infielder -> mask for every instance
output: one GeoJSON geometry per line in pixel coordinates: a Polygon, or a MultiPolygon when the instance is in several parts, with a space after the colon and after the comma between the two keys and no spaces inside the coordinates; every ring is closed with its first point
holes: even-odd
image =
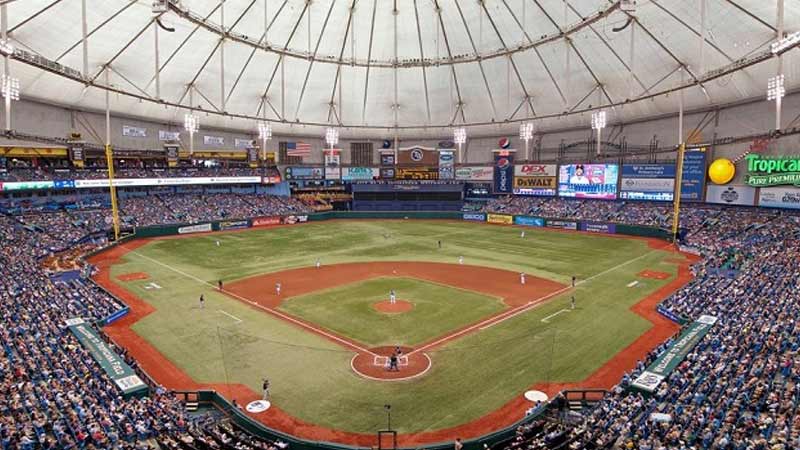
{"type": "Polygon", "coordinates": [[[525,285],[526,283],[526,277],[525,273],[520,273],[520,283],[521,285],[525,285]]]}
{"type": "Polygon", "coordinates": [[[275,284],[276,295],[280,296],[281,294],[281,283],[279,282],[275,284]]]}
{"type": "Polygon", "coordinates": [[[395,304],[396,302],[396,295],[394,289],[390,290],[390,304],[395,304]]]}

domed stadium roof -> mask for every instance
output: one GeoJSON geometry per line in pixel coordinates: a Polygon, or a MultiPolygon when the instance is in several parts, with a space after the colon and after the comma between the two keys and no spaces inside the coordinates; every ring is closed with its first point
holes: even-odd
{"type": "MultiPolygon", "coordinates": [[[[16,51],[11,73],[21,80],[22,96],[88,109],[104,109],[106,75],[112,88],[111,109],[116,113],[181,123],[188,107],[202,108],[201,125],[255,130],[259,117],[274,121],[273,131],[316,135],[329,125],[342,126],[342,135],[385,136],[394,133],[417,136],[448,134],[453,126],[468,125],[471,135],[517,132],[518,122],[533,118],[540,129],[590,125],[590,111],[601,106],[610,112],[609,122],[676,113],[682,86],[687,109],[765,96],[768,78],[776,74],[777,61],[769,46],[778,39],[777,0],[645,0],[633,1],[574,0],[169,0],[159,12],[152,0],[5,0],[10,43],[16,51]]],[[[789,50],[782,56],[787,88],[798,86],[797,51],[789,50]]],[[[785,33],[800,31],[800,3],[786,1],[784,15],[785,33]]]]}

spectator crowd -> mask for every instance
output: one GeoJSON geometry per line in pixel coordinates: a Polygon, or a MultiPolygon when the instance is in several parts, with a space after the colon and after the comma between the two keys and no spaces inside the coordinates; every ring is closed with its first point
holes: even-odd
{"type": "MultiPolygon", "coordinates": [[[[705,257],[693,266],[694,280],[661,303],[670,313],[690,321],[702,315],[716,316],[717,322],[682,362],[648,397],[630,388],[632,380],[669,347],[670,340],[652,351],[592,408],[581,411],[579,419],[563,422],[540,418],[520,428],[518,436],[505,446],[510,450],[531,450],[541,448],[669,449],[786,450],[800,447],[800,216],[767,210],[697,205],[684,208],[680,225],[688,230],[682,246],[705,257]]],[[[83,237],[109,228],[108,210],[89,208],[19,216],[0,216],[0,444],[3,449],[67,449],[90,448],[129,449],[278,449],[282,445],[257,439],[227,422],[190,416],[176,396],[154,385],[148,398],[123,399],[111,380],[65,326],[65,321],[78,316],[95,322],[124,307],[90,282],[79,278],[68,281],[51,278],[39,262],[54,250],[69,248],[83,237]]],[[[300,201],[285,197],[203,193],[126,198],[121,205],[126,222],[136,226],[306,212],[308,208],[300,201]]],[[[505,198],[491,201],[485,211],[666,226],[671,219],[668,206],[646,203],[571,201],[555,199],[505,198]]]]}

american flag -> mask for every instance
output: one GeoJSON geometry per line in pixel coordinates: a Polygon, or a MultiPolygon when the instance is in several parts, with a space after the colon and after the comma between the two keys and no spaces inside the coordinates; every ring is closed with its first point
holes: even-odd
{"type": "Polygon", "coordinates": [[[311,155],[311,145],[307,143],[299,142],[287,142],[287,156],[306,157],[311,155]]]}

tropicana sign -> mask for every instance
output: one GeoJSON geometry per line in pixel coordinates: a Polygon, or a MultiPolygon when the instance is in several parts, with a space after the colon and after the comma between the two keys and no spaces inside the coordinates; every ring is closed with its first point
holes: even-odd
{"type": "Polygon", "coordinates": [[[746,184],[755,187],[761,187],[781,185],[791,185],[800,186],[800,156],[796,157],[786,157],[764,158],[757,154],[750,154],[745,157],[747,164],[746,184]]]}

